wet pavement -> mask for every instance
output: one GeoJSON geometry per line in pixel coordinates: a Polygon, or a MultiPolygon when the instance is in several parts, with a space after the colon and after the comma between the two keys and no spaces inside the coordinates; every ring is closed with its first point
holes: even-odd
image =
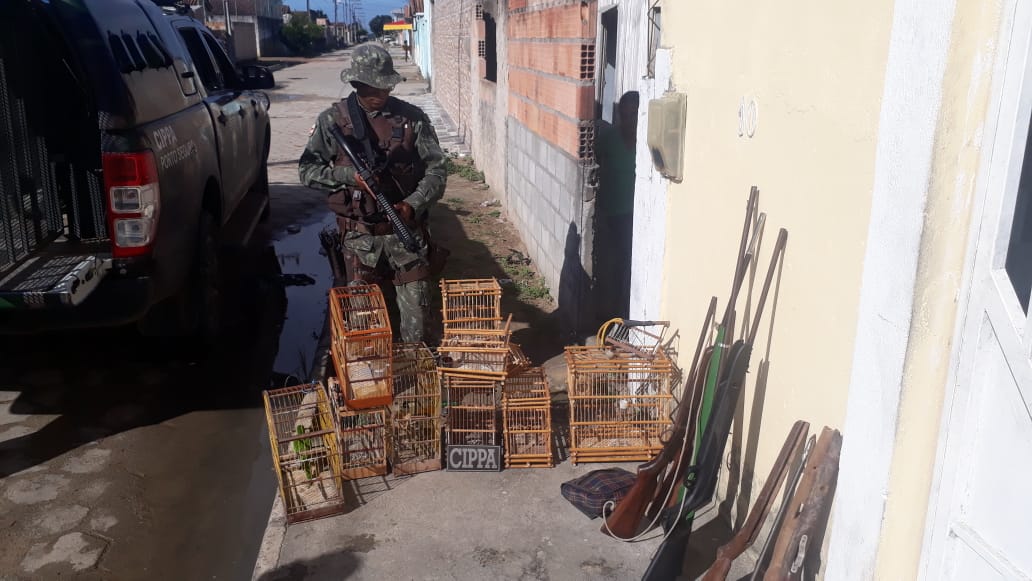
{"type": "Polygon", "coordinates": [[[296,162],[315,114],[337,96],[310,90],[300,92],[303,98],[278,98],[277,93],[298,94],[282,88],[272,92],[273,143],[270,158],[272,216],[249,249],[225,258],[236,286],[229,289],[234,325],[218,355],[207,361],[198,360],[176,342],[140,338],[133,330],[120,329],[59,334],[30,339],[0,340],[0,579],[250,579],[277,485],[269,458],[261,390],[309,378],[317,364],[316,352],[325,319],[325,294],[331,283],[327,259],[319,253],[318,234],[327,220],[323,195],[297,185],[296,162]]]}

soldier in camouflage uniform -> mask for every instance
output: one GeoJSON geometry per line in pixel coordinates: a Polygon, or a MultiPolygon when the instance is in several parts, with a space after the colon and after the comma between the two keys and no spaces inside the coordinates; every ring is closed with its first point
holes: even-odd
{"type": "Polygon", "coordinates": [[[338,226],[343,235],[342,246],[349,283],[373,282],[383,275],[392,278],[396,289],[402,340],[408,342],[424,341],[430,301],[430,249],[427,222],[429,210],[443,196],[447,177],[445,159],[435,131],[427,115],[417,107],[389,95],[402,78],[394,69],[392,58],[384,48],[369,43],[354,50],[350,67],[342,72],[341,80],[354,86],[354,92],[319,115],[299,164],[300,182],[310,187],[327,190],[329,207],[337,214],[338,226]],[[332,138],[330,129],[335,123],[345,135],[355,137],[360,145],[354,149],[377,170],[379,187],[421,243],[420,251],[411,252],[404,247],[372,197],[365,192],[354,168],[332,138]]]}

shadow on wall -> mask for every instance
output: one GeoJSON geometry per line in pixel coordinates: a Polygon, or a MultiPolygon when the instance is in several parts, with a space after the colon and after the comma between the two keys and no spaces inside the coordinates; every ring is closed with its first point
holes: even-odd
{"type": "Polygon", "coordinates": [[[581,261],[581,245],[582,237],[576,225],[572,221],[569,225],[564,248],[563,264],[560,273],[557,304],[561,333],[567,344],[579,343],[580,336],[590,331],[587,327],[588,320],[587,313],[591,312],[590,306],[591,300],[590,294],[591,280],[581,261]]]}

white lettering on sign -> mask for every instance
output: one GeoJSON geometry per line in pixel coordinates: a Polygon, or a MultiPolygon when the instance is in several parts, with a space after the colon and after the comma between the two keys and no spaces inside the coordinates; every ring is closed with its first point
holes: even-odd
{"type": "Polygon", "coordinates": [[[500,471],[500,447],[494,446],[450,446],[448,452],[448,469],[453,470],[484,471],[500,471]]]}
{"type": "Polygon", "coordinates": [[[152,134],[152,139],[155,145],[158,150],[163,150],[178,143],[177,136],[174,130],[171,127],[167,126],[155,130],[152,134]]]}

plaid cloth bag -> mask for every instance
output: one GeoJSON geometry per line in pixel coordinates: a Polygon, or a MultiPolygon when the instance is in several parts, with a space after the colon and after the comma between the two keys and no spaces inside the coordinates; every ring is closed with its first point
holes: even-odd
{"type": "Polygon", "coordinates": [[[636,479],[635,475],[625,470],[618,468],[593,470],[582,476],[566,482],[561,485],[561,494],[565,498],[579,510],[587,516],[592,519],[602,516],[604,505],[609,501],[619,502],[629,491],[636,479]]]}

